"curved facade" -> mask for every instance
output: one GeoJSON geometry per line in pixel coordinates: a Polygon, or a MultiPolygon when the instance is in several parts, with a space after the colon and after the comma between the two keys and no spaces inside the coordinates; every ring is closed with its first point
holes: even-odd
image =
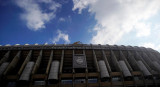
{"type": "Polygon", "coordinates": [[[6,87],[116,87],[121,87],[125,86],[134,87],[160,87],[160,53],[150,48],[139,47],[135,46],[126,46],[120,45],[122,46],[112,45],[103,45],[81,44],[59,44],[57,45],[28,45],[0,46],[0,82],[1,86],[6,87]]]}

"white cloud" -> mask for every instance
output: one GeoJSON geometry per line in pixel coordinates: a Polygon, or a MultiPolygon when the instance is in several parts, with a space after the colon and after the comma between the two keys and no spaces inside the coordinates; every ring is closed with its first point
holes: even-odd
{"type": "Polygon", "coordinates": [[[77,13],[81,14],[81,12],[84,8],[88,8],[86,7],[91,3],[95,2],[97,0],[73,0],[74,7],[72,9],[73,11],[77,9],[80,11],[77,13]]]}
{"type": "Polygon", "coordinates": [[[57,37],[53,38],[52,42],[55,43],[59,42],[61,39],[64,40],[65,43],[70,43],[69,36],[69,35],[62,32],[61,30],[57,30],[57,35],[58,33],[57,37]]]}
{"type": "Polygon", "coordinates": [[[159,39],[160,41],[160,23],[156,24],[155,24],[153,29],[154,29],[153,33],[155,37],[159,39]]]}
{"type": "Polygon", "coordinates": [[[149,42],[148,43],[144,43],[138,46],[143,46],[149,48],[151,48],[155,49],[155,45],[153,43],[149,42]]]}
{"type": "Polygon", "coordinates": [[[58,8],[62,6],[60,4],[55,2],[51,0],[37,0],[39,1],[31,0],[16,0],[16,4],[25,11],[24,12],[24,13],[21,14],[21,18],[27,22],[27,24],[26,24],[28,28],[35,31],[40,29],[45,28],[45,23],[50,21],[51,20],[57,15],[55,13],[57,9],[58,8]],[[41,8],[41,5],[39,4],[48,4],[45,6],[49,6],[45,8],[45,10],[41,8]],[[44,12],[47,10],[48,10],[48,12],[44,12]]]}
{"type": "Polygon", "coordinates": [[[135,36],[140,37],[142,37],[150,35],[150,23],[146,22],[146,21],[158,12],[160,8],[160,0],[73,0],[74,6],[72,10],[74,11],[77,9],[78,9],[80,14],[82,10],[88,7],[89,10],[87,10],[91,13],[95,14],[95,20],[97,21],[97,25],[96,23],[94,30],[96,33],[92,38],[91,43],[106,44],[114,44],[121,40],[124,35],[132,31],[136,31],[136,32],[135,36]]]}
{"type": "Polygon", "coordinates": [[[50,3],[52,3],[52,0],[39,0],[39,2],[50,3]]]}
{"type": "Polygon", "coordinates": [[[148,36],[150,33],[150,24],[146,24],[142,22],[140,23],[136,23],[135,26],[136,31],[137,29],[137,34],[136,35],[137,37],[148,36]]]}
{"type": "Polygon", "coordinates": [[[48,8],[53,11],[55,12],[57,9],[57,8],[61,7],[61,4],[54,2],[56,1],[50,0],[40,0],[38,1],[46,4],[48,4],[48,8]]]}
{"type": "Polygon", "coordinates": [[[59,18],[60,23],[61,22],[64,22],[65,20],[65,19],[61,17],[62,18],[59,18]]]}
{"type": "Polygon", "coordinates": [[[152,49],[160,51],[160,45],[157,45],[153,43],[149,42],[145,43],[143,43],[138,46],[148,47],[146,48],[152,48],[152,49]]]}

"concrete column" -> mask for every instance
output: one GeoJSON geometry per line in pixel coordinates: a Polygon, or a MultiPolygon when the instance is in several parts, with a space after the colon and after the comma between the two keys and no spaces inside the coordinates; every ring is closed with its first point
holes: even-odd
{"type": "Polygon", "coordinates": [[[21,67],[18,73],[19,76],[22,72],[26,64],[27,64],[31,57],[32,51],[31,49],[28,54],[21,67]]]}
{"type": "Polygon", "coordinates": [[[32,71],[32,75],[36,73],[40,65],[42,57],[42,52],[44,51],[41,50],[35,64],[33,70],[32,71]]]}
{"type": "Polygon", "coordinates": [[[16,55],[8,66],[4,73],[5,76],[9,71],[10,71],[15,68],[20,58],[21,51],[19,51],[16,55]]]}
{"type": "Polygon", "coordinates": [[[133,68],[137,71],[141,69],[139,68],[137,62],[132,54],[128,51],[128,55],[129,55],[127,59],[128,59],[128,62],[132,65],[132,69],[133,68]]]}
{"type": "Polygon", "coordinates": [[[62,50],[61,60],[60,65],[60,71],[58,72],[62,73],[63,64],[64,58],[64,50],[62,50]]]}
{"type": "Polygon", "coordinates": [[[121,71],[121,69],[119,65],[116,57],[113,51],[111,49],[111,55],[112,61],[114,65],[117,70],[121,71]]]}
{"type": "Polygon", "coordinates": [[[143,62],[139,60],[140,61],[137,61],[140,68],[144,75],[145,76],[150,76],[151,74],[143,63],[143,62]]]}
{"type": "Polygon", "coordinates": [[[6,62],[9,58],[10,51],[8,51],[3,57],[0,61],[0,65],[4,62],[6,62]]]}
{"type": "Polygon", "coordinates": [[[93,51],[93,57],[95,66],[97,70],[97,72],[100,72],[99,67],[97,61],[96,55],[94,49],[93,51]]]}
{"type": "Polygon", "coordinates": [[[104,50],[102,50],[103,58],[104,61],[107,67],[109,72],[112,72],[107,58],[105,54],[104,50]]]}
{"type": "Polygon", "coordinates": [[[152,62],[159,72],[160,72],[160,64],[156,61],[154,61],[152,62]]]}
{"type": "Polygon", "coordinates": [[[47,75],[48,73],[53,59],[53,51],[52,49],[50,56],[47,67],[46,72],[47,75]]]}
{"type": "Polygon", "coordinates": [[[120,52],[120,56],[123,61],[124,61],[127,66],[127,67],[130,71],[134,71],[133,70],[130,65],[126,59],[126,58],[122,52],[121,50],[120,52]]]}
{"type": "Polygon", "coordinates": [[[6,69],[9,64],[8,62],[6,62],[2,63],[2,65],[0,67],[0,78],[1,76],[6,69]]]}
{"type": "Polygon", "coordinates": [[[148,65],[139,54],[136,50],[136,58],[138,58],[138,60],[142,61],[146,68],[151,72],[152,70],[148,65]]]}
{"type": "Polygon", "coordinates": [[[153,71],[158,71],[156,67],[154,66],[152,61],[151,58],[148,57],[146,53],[143,52],[143,58],[146,63],[150,66],[153,71]]]}

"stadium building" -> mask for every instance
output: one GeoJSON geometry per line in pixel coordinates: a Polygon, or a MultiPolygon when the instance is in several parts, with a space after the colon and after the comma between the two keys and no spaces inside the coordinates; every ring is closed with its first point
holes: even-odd
{"type": "Polygon", "coordinates": [[[11,45],[0,46],[0,83],[1,87],[160,87],[160,53],[150,48],[139,47],[135,46],[126,46],[120,45],[122,46],[112,45],[103,45],[97,44],[99,45],[87,44],[54,44],[48,45],[50,44],[38,45],[39,44],[31,45],[27,44],[23,45],[17,45],[9,46],[11,45]]]}

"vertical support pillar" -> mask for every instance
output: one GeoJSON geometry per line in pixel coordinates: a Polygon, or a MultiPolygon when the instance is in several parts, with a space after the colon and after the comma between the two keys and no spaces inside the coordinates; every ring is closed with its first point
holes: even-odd
{"type": "Polygon", "coordinates": [[[9,64],[10,63],[6,61],[10,58],[9,57],[10,51],[9,51],[6,53],[5,54],[1,60],[0,61],[0,78],[1,76],[6,69],[9,64]]]}
{"type": "Polygon", "coordinates": [[[33,70],[32,71],[32,75],[36,73],[38,68],[39,68],[41,62],[42,56],[42,54],[43,50],[41,50],[35,64],[33,70]]]}
{"type": "MultiPolygon", "coordinates": [[[[75,75],[75,70],[72,65],[72,87],[74,87],[74,82],[75,78],[74,73],[75,75]]],[[[74,58],[75,52],[73,48],[73,52],[72,57],[73,58],[74,58]]],[[[73,59],[72,59],[72,60],[73,60],[73,59]]]]}
{"type": "Polygon", "coordinates": [[[53,50],[51,50],[50,58],[49,59],[46,71],[46,73],[44,74],[48,75],[49,71],[53,58],[53,50]]]}
{"type": "Polygon", "coordinates": [[[123,61],[124,59],[125,64],[126,64],[130,71],[134,71],[133,70],[126,59],[126,58],[122,52],[121,50],[120,52],[120,56],[122,59],[123,61]]]}
{"type": "Polygon", "coordinates": [[[6,69],[9,64],[10,63],[6,62],[4,64],[3,62],[1,66],[0,64],[0,78],[1,76],[6,69]]]}
{"type": "Polygon", "coordinates": [[[93,49],[93,54],[94,62],[96,69],[99,75],[98,76],[98,83],[100,87],[100,71],[97,60],[96,55],[94,50],[93,49]]]}
{"type": "MultiPolygon", "coordinates": [[[[86,64],[87,64],[86,55],[85,54],[85,50],[83,48],[83,54],[85,57],[86,64]]],[[[85,72],[89,73],[88,72],[88,68],[87,66],[85,72]]]]}
{"type": "Polygon", "coordinates": [[[148,57],[146,53],[143,52],[143,58],[146,63],[151,67],[152,71],[153,71],[157,70],[158,71],[154,65],[153,64],[151,58],[148,57]]]}
{"type": "MultiPolygon", "coordinates": [[[[151,72],[152,72],[152,70],[148,65],[138,53],[136,50],[136,57],[140,59],[138,60],[141,60],[147,69],[151,72]]],[[[140,69],[141,69],[141,68],[140,67],[140,69]]]]}
{"type": "Polygon", "coordinates": [[[94,62],[97,72],[100,72],[97,60],[96,55],[94,50],[93,49],[93,54],[94,62]]]}
{"type": "Polygon", "coordinates": [[[9,58],[10,51],[8,51],[3,57],[0,61],[0,65],[4,62],[6,62],[9,58]]]}
{"type": "Polygon", "coordinates": [[[27,56],[20,69],[18,73],[19,76],[22,72],[25,66],[29,61],[31,57],[32,53],[32,50],[30,50],[27,56]]]}
{"type": "Polygon", "coordinates": [[[160,72],[160,64],[156,61],[152,61],[153,65],[156,67],[159,72],[160,72]]]}
{"type": "Polygon", "coordinates": [[[141,70],[145,76],[150,76],[151,74],[143,63],[143,62],[139,60],[138,63],[139,66],[141,70]]]}
{"type": "Polygon", "coordinates": [[[16,55],[8,66],[4,73],[5,76],[9,71],[10,71],[15,68],[20,58],[21,51],[19,51],[16,55]]]}
{"type": "Polygon", "coordinates": [[[157,61],[160,65],[160,60],[158,60],[158,58],[155,53],[153,53],[151,54],[150,52],[151,57],[153,57],[155,61],[157,61]]]}
{"type": "Polygon", "coordinates": [[[59,73],[60,73],[59,83],[59,87],[62,87],[61,82],[61,76],[63,67],[64,55],[64,50],[62,50],[61,58],[60,65],[59,73]]]}
{"type": "Polygon", "coordinates": [[[132,54],[128,51],[128,56],[129,54],[128,59],[128,60],[135,70],[137,70],[137,71],[141,69],[139,68],[137,62],[132,54]]]}
{"type": "MultiPolygon", "coordinates": [[[[74,58],[75,52],[73,48],[72,57],[73,58],[74,58]]],[[[75,73],[75,69],[73,68],[73,64],[72,67],[72,73],[74,74],[75,73]]],[[[72,60],[73,60],[73,59],[72,58],[72,60]]]]}
{"type": "Polygon", "coordinates": [[[149,57],[152,58],[153,58],[152,64],[153,64],[155,68],[156,66],[156,68],[160,73],[160,62],[157,58],[155,54],[154,56],[154,53],[147,52],[149,53],[149,57]]]}
{"type": "Polygon", "coordinates": [[[64,58],[64,50],[62,50],[61,60],[60,65],[60,71],[59,71],[61,75],[62,73],[63,64],[64,58]]]}
{"type": "Polygon", "coordinates": [[[113,63],[116,68],[121,72],[121,69],[119,65],[116,57],[112,50],[111,51],[111,58],[113,59],[113,63]]]}
{"type": "Polygon", "coordinates": [[[105,62],[105,63],[107,66],[109,72],[112,72],[108,61],[106,56],[104,50],[103,51],[102,49],[103,59],[105,62]]]}
{"type": "MultiPolygon", "coordinates": [[[[88,67],[86,67],[85,71],[86,83],[86,87],[88,87],[88,67]]],[[[85,50],[83,48],[83,55],[85,55],[85,59],[86,59],[85,50]]],[[[87,63],[87,60],[86,61],[87,63]]]]}
{"type": "Polygon", "coordinates": [[[45,75],[46,75],[45,80],[47,81],[46,84],[47,86],[48,84],[49,71],[51,67],[51,65],[53,58],[53,50],[51,50],[50,56],[46,70],[45,75]]]}

